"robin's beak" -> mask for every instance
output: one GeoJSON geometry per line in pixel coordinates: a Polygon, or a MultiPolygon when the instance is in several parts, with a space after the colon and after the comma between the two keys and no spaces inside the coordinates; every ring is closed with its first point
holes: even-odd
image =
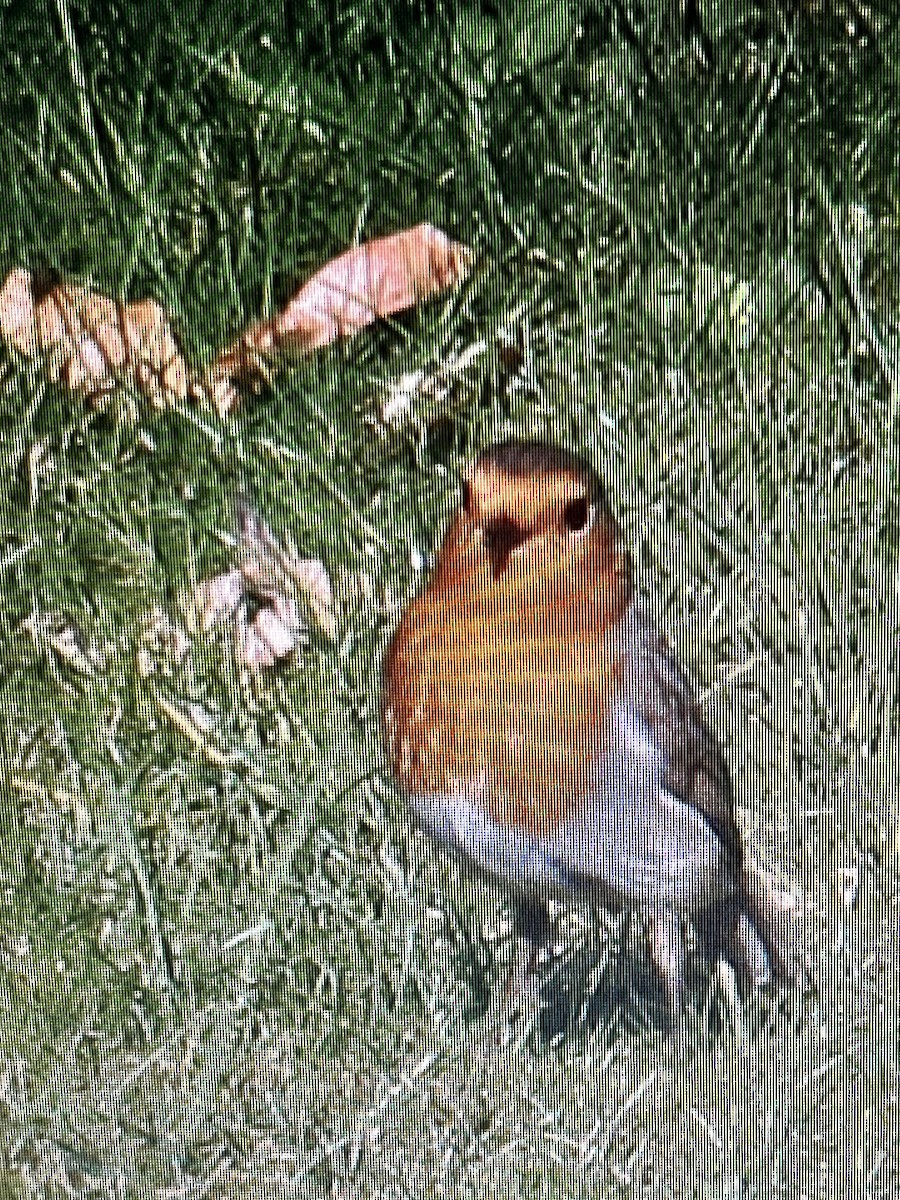
{"type": "Polygon", "coordinates": [[[493,578],[498,580],[506,568],[511,554],[516,547],[527,540],[529,534],[513,521],[507,518],[500,518],[483,526],[483,538],[491,563],[493,578]]]}

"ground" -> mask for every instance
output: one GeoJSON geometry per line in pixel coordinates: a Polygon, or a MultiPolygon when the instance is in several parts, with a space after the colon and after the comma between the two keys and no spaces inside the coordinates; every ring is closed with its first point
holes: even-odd
{"type": "Polygon", "coordinates": [[[348,244],[428,220],[475,248],[479,265],[462,289],[284,371],[225,419],[191,401],[159,413],[132,395],[87,407],[10,351],[0,377],[0,773],[0,1194],[14,1196],[596,1196],[796,1197],[897,1195],[898,1019],[897,595],[898,237],[898,19],[873,4],[702,3],[484,4],[145,5],[59,0],[0,10],[0,138],[5,163],[0,273],[20,266],[165,307],[189,359],[200,364],[348,244]],[[548,438],[588,455],[602,475],[634,555],[640,593],[690,671],[732,767],[747,852],[802,897],[807,983],[792,992],[734,998],[729,977],[694,962],[685,1028],[669,1033],[634,933],[566,911],[530,1010],[499,1045],[484,1017],[511,956],[507,900],[439,853],[412,826],[386,776],[377,722],[381,655],[404,602],[422,585],[470,455],[508,434],[548,438]],[[334,640],[314,628],[292,661],[255,679],[239,668],[225,627],[175,645],[192,586],[232,564],[237,492],[250,493],[273,530],[328,566],[339,606],[334,640]]]}

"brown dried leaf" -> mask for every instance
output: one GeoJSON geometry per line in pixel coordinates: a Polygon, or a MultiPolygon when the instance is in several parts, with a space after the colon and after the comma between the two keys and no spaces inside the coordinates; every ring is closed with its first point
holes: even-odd
{"type": "Polygon", "coordinates": [[[255,324],[217,357],[201,378],[194,378],[181,354],[164,310],[155,300],[141,300],[125,306],[79,285],[57,285],[38,298],[31,273],[21,268],[11,271],[0,290],[0,335],[27,358],[41,357],[48,377],[92,399],[122,384],[141,392],[154,406],[163,407],[190,395],[208,400],[222,416],[235,407],[239,396],[233,382],[267,379],[269,362],[284,354],[309,352],[414,305],[459,282],[468,273],[474,257],[470,249],[425,222],[413,228],[349,249],[316,272],[275,319],[255,324]]]}
{"type": "Polygon", "coordinates": [[[123,306],[107,297],[77,285],[58,285],[36,300],[33,277],[22,268],[11,271],[0,291],[0,336],[29,358],[42,357],[48,377],[92,399],[121,383],[140,390],[156,407],[186,398],[190,376],[162,307],[150,299],[123,306]]]}
{"type": "Polygon", "coordinates": [[[0,335],[25,357],[34,357],[38,348],[38,335],[35,318],[35,305],[30,272],[18,267],[9,273],[0,292],[0,335]]]}
{"type": "Polygon", "coordinates": [[[411,229],[355,247],[334,259],[316,273],[275,320],[272,331],[273,340],[283,348],[294,347],[305,352],[327,344],[341,337],[350,336],[379,318],[400,312],[457,283],[470,267],[470,251],[431,225],[424,223],[411,229]]]}
{"type": "Polygon", "coordinates": [[[472,268],[473,251],[425,222],[413,228],[354,247],[335,258],[314,274],[276,318],[256,324],[218,356],[208,372],[207,385],[217,390],[230,408],[237,397],[226,381],[254,379],[264,372],[268,362],[280,354],[303,354],[354,334],[378,319],[403,311],[460,282],[472,268]]]}
{"type": "Polygon", "coordinates": [[[252,668],[269,667],[290,654],[304,637],[306,627],[300,617],[294,600],[276,595],[270,597],[270,604],[261,605],[251,620],[245,607],[241,609],[236,624],[236,650],[239,661],[252,668]]]}

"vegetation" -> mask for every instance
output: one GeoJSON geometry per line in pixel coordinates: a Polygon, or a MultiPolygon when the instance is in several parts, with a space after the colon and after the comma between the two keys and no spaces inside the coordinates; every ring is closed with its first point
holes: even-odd
{"type": "Polygon", "coordinates": [[[0,140],[5,167],[0,267],[40,269],[129,301],[151,295],[166,307],[191,361],[203,362],[348,244],[428,220],[476,249],[479,268],[458,292],[297,364],[226,419],[190,402],[159,413],[132,395],[85,407],[10,352],[0,377],[0,1193],[12,1196],[609,1196],[748,1197],[898,1194],[898,634],[897,495],[900,26],[890,4],[645,0],[263,4],[59,0],[0,9],[0,140]],[[494,1045],[483,1016],[510,954],[505,898],[470,878],[416,833],[386,779],[378,733],[379,659],[404,601],[421,585],[456,493],[459,467],[482,445],[509,433],[543,436],[587,453],[602,472],[635,554],[641,590],[691,671],[732,764],[750,854],[804,894],[808,986],[733,1004],[727,975],[696,971],[683,1035],[671,1037],[628,934],[585,913],[560,914],[559,955],[507,1046],[494,1045]],[[340,608],[337,639],[314,632],[292,663],[254,679],[238,667],[224,626],[173,654],[170,634],[196,581],[231,565],[237,491],[249,492],[272,529],[329,566],[340,608]]]}

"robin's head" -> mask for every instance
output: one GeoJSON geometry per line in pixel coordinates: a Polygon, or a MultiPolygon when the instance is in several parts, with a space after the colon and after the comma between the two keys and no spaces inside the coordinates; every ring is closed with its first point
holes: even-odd
{"type": "Polygon", "coordinates": [[[611,574],[630,587],[628,556],[597,476],[585,462],[568,452],[537,442],[509,441],[488,448],[473,462],[462,482],[459,506],[450,526],[438,564],[436,580],[447,584],[467,582],[517,591],[525,587],[533,592],[570,587],[581,591],[611,574]]]}

